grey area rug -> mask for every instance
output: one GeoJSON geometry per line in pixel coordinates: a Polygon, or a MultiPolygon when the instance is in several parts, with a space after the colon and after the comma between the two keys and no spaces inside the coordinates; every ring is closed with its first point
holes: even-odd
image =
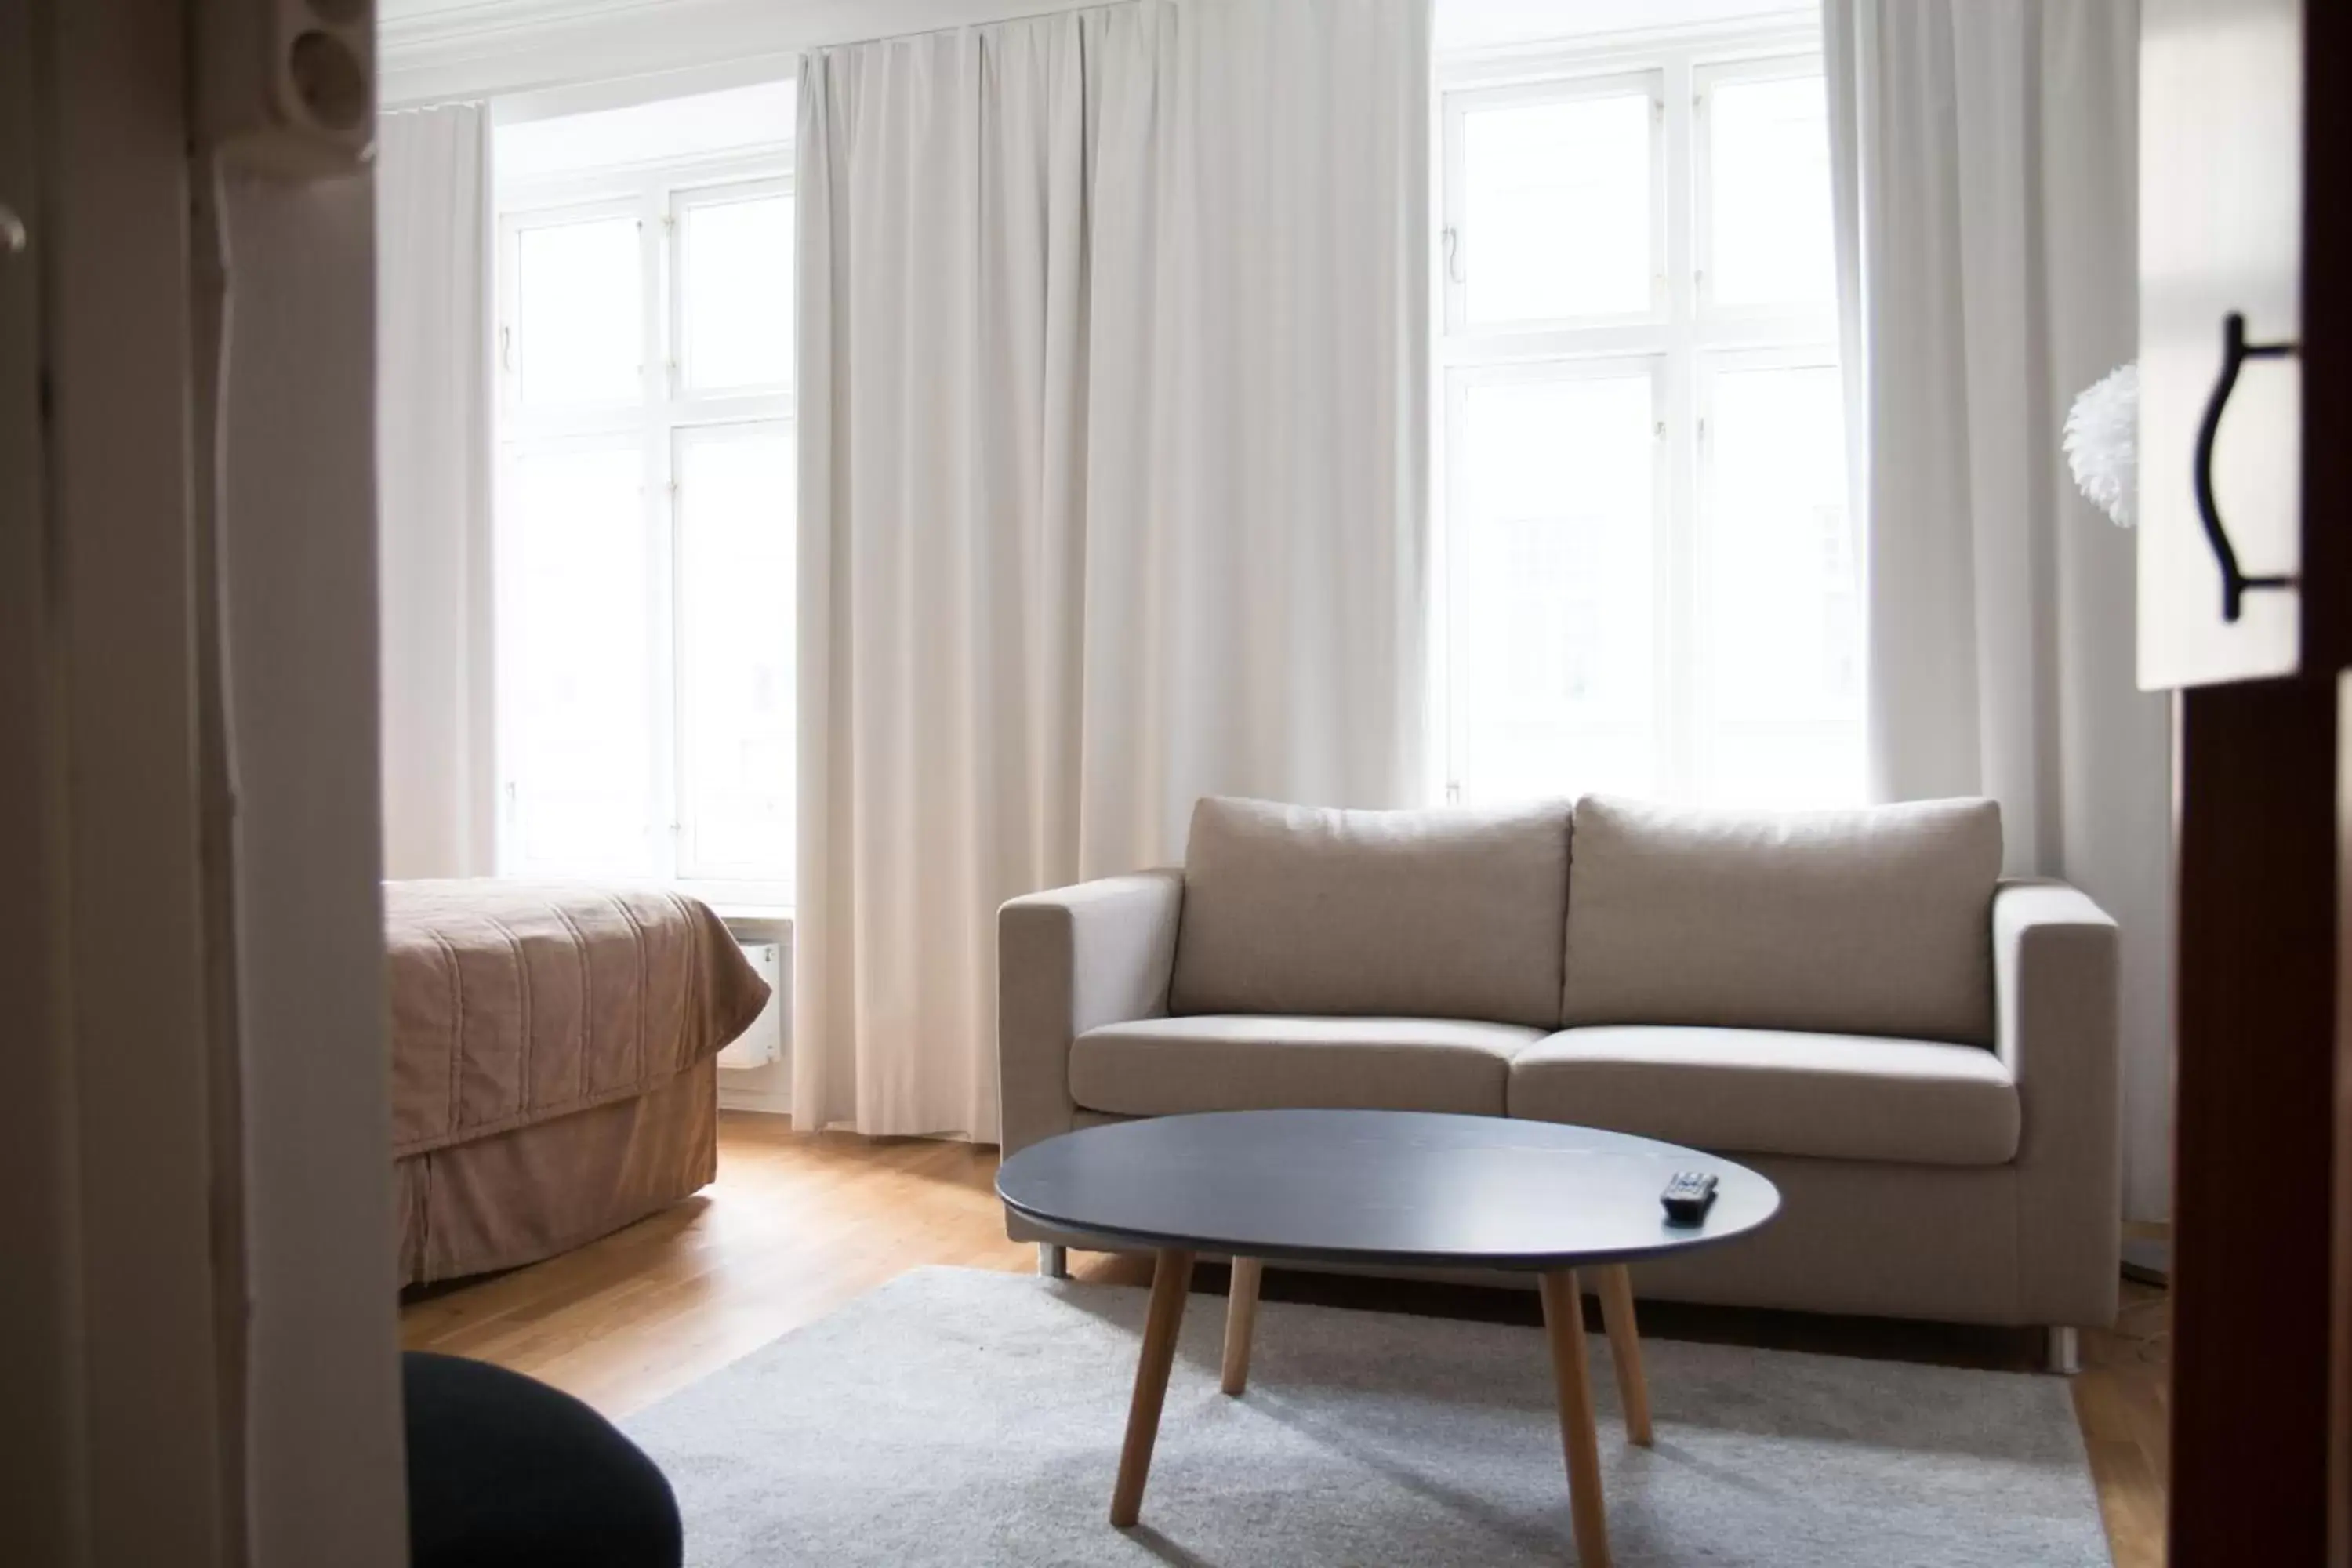
{"type": "MultiPolygon", "coordinates": [[[[1559,1564],[1576,1557],[1544,1340],[1535,1329],[1265,1302],[1248,1393],[1230,1400],[1217,1390],[1223,1298],[1196,1294],[1190,1302],[1139,1528],[1122,1533],[1106,1521],[1143,1315],[1144,1291],[962,1269],[924,1268],[753,1353],[624,1423],[676,1485],[693,1568],[807,1564],[1361,1565],[1559,1564]]],[[[1605,1340],[1591,1340],[1613,1553],[1618,1563],[1988,1568],[2109,1563],[2066,1383],[2050,1378],[1660,1341],[1645,1343],[1657,1444],[1646,1452],[1622,1441],[1605,1340]]]]}

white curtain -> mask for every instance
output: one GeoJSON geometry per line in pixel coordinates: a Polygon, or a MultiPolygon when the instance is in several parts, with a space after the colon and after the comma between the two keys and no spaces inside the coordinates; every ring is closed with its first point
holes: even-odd
{"type": "Polygon", "coordinates": [[[488,114],[484,105],[466,104],[383,114],[379,121],[377,166],[378,476],[382,734],[385,874],[394,878],[488,874],[492,868],[493,797],[487,689],[492,417],[491,197],[488,114]]]}
{"type": "Polygon", "coordinates": [[[2060,444],[2072,395],[2136,353],[2137,5],[2132,0],[1827,0],[1825,12],[1847,350],[1857,405],[1857,490],[1870,521],[1870,712],[1874,786],[1887,799],[1984,793],[2001,802],[2011,871],[2062,875],[2096,898],[2122,924],[2126,1203],[2135,1218],[2168,1213],[2170,1009],[2170,732],[2167,700],[2135,689],[2134,544],[2074,490],[2060,444]]]}
{"type": "Polygon", "coordinates": [[[1176,858],[1194,797],[1223,791],[1360,806],[1407,803],[1419,790],[1427,405],[1427,0],[1139,0],[1139,4],[822,51],[803,63],[798,153],[801,358],[800,812],[793,1101],[803,1125],[996,1136],[994,909],[1016,893],[1176,858]]]}

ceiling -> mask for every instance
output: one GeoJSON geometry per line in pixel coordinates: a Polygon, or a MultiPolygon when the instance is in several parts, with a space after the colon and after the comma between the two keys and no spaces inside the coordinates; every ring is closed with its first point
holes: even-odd
{"type": "MultiPolygon", "coordinates": [[[[383,101],[394,105],[449,98],[488,96],[788,55],[816,45],[926,30],[1074,7],[1090,0],[377,0],[383,101]]],[[[1783,16],[1815,0],[1434,0],[1434,38],[1440,51],[1481,48],[1524,41],[1767,15],[1783,16]]]]}

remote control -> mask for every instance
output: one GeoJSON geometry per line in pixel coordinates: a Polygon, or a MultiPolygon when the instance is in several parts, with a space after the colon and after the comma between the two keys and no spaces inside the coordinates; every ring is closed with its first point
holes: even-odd
{"type": "Polygon", "coordinates": [[[1696,1225],[1703,1222],[1714,1200],[1718,1180],[1715,1174],[1695,1171],[1686,1171],[1675,1173],[1662,1192],[1662,1202],[1669,1223],[1679,1225],[1696,1225]]]}

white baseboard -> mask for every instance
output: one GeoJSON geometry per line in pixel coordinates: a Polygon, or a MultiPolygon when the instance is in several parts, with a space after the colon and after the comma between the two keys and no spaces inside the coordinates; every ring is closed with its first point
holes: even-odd
{"type": "Polygon", "coordinates": [[[730,1089],[722,1075],[718,1094],[719,1107],[724,1110],[735,1110],[789,1116],[792,1108],[790,1092],[745,1088],[730,1089]]]}

